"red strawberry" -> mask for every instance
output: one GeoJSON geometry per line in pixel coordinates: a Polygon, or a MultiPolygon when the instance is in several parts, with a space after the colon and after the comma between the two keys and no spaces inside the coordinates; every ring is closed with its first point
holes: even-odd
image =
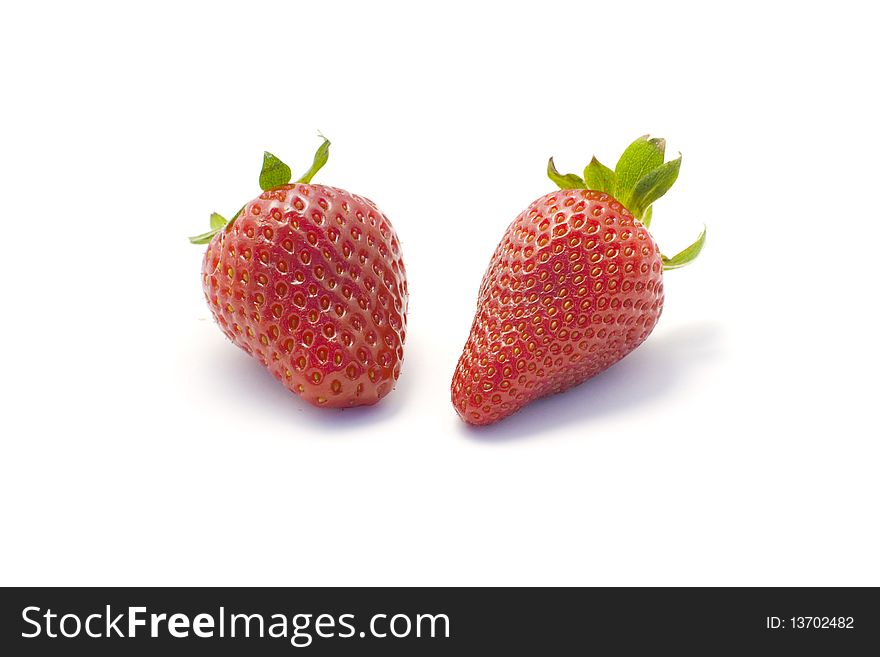
{"type": "Polygon", "coordinates": [[[663,303],[663,270],[684,266],[699,254],[705,239],[705,229],[695,243],[671,259],[662,255],[647,229],[650,224],[652,203],[664,194],[676,180],[681,158],[664,163],[664,140],[641,137],[622,154],[614,172],[593,158],[583,176],[558,174],[551,158],[547,175],[562,189],[535,200],[507,229],[490,262],[480,288],[476,316],[452,380],[452,401],[459,415],[468,423],[484,426],[508,416],[535,399],[576,386],[625,357],[648,337],[661,314],[663,303]]]}
{"type": "Polygon", "coordinates": [[[408,294],[405,271],[398,239],[390,222],[372,201],[340,189],[309,183],[328,158],[330,142],[325,139],[315,156],[313,167],[298,181],[290,185],[291,169],[271,154],[266,152],[259,183],[264,192],[248,203],[228,222],[216,213],[211,218],[212,231],[190,239],[197,244],[209,243],[202,265],[203,288],[208,304],[221,329],[232,341],[267,367],[288,388],[316,406],[341,407],[373,404],[390,392],[399,376],[405,335],[408,294]]]}

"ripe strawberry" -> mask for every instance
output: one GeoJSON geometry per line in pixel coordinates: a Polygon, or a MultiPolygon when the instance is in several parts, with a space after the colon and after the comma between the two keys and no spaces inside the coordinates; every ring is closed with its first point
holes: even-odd
{"type": "Polygon", "coordinates": [[[490,262],[480,288],[476,316],[452,380],[452,401],[459,415],[469,424],[484,425],[499,421],[537,398],[576,386],[623,358],[647,338],[661,314],[664,299],[662,271],[686,265],[699,254],[705,239],[705,229],[696,242],[673,258],[663,257],[648,230],[653,204],[676,181],[681,158],[664,163],[665,141],[645,136],[635,141],[621,157],[614,171],[592,159],[583,176],[559,174],[550,158],[547,175],[562,189],[537,199],[509,225],[490,262]]]}
{"type": "Polygon", "coordinates": [[[196,244],[209,244],[202,266],[203,288],[208,304],[221,329],[233,342],[268,368],[286,387],[316,406],[341,407],[373,404],[390,392],[399,376],[405,335],[408,294],[405,271],[398,239],[390,222],[372,201],[340,189],[309,183],[312,177],[328,159],[330,141],[324,140],[309,171],[293,185],[289,167],[267,152],[259,181],[264,193],[246,204],[229,222],[213,213],[210,232],[189,239],[196,244]]]}

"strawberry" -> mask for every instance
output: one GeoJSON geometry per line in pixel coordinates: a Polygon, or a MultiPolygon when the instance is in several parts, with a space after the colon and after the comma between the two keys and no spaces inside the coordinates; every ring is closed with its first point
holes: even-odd
{"type": "Polygon", "coordinates": [[[582,176],[559,174],[550,158],[547,175],[561,188],[537,199],[510,224],[489,263],[479,291],[477,309],[470,334],[456,368],[451,387],[453,405],[464,421],[476,425],[487,425],[508,416],[535,399],[574,387],[614,364],[639,346],[653,330],[664,306],[663,271],[683,266],[697,257],[705,241],[705,228],[695,243],[671,259],[662,255],[649,231],[653,203],[669,189],[678,176],[681,157],[664,163],[665,140],[641,137],[626,149],[613,171],[593,157],[582,176]]]}
{"type": "Polygon", "coordinates": [[[189,239],[196,244],[209,244],[201,266],[204,294],[217,323],[228,338],[270,370],[286,387],[314,405],[324,407],[344,407],[373,404],[390,392],[399,377],[405,338],[408,295],[405,271],[398,239],[389,220],[372,201],[340,189],[310,183],[312,177],[328,160],[330,142],[325,139],[315,156],[313,166],[296,183],[290,184],[291,169],[270,153],[265,153],[260,182],[263,193],[249,202],[228,222],[216,213],[211,216],[211,231],[189,239]]]}

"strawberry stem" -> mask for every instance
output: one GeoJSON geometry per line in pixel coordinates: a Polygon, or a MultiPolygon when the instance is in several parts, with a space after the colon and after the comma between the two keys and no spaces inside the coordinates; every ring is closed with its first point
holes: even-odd
{"type": "MultiPolygon", "coordinates": [[[[285,163],[268,151],[265,151],[262,167],[259,178],[260,188],[265,191],[288,184],[292,177],[292,171],[285,163]]],[[[210,231],[188,238],[192,244],[206,244],[210,242],[214,235],[224,229],[228,231],[244,209],[244,205],[228,222],[223,216],[217,213],[212,213],[210,219],[210,231]]],[[[318,135],[324,140],[315,153],[312,165],[296,183],[309,184],[314,175],[328,162],[330,141],[320,133],[318,135]]]]}
{"type": "MultiPolygon", "coordinates": [[[[677,180],[681,162],[681,154],[675,159],[664,163],[666,140],[643,135],[630,144],[621,156],[613,170],[602,164],[594,157],[584,169],[583,178],[574,174],[562,174],[557,170],[552,156],[548,162],[547,171],[548,177],[562,189],[588,189],[603,192],[613,197],[632,213],[646,228],[650,226],[653,212],[653,204],[666,193],[677,180]]],[[[706,232],[705,228],[695,242],[670,259],[662,255],[664,270],[678,268],[690,263],[700,254],[705,241],[706,232]]]]}
{"type": "Polygon", "coordinates": [[[316,173],[325,165],[329,157],[329,147],[331,142],[325,137],[319,133],[319,136],[323,139],[323,143],[319,147],[316,152],[311,166],[302,177],[297,180],[298,183],[308,184],[316,173]]]}

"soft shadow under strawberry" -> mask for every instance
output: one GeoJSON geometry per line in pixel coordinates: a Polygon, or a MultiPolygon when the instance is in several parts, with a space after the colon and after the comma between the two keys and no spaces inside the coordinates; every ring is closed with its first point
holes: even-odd
{"type": "Polygon", "coordinates": [[[241,406],[262,417],[280,416],[284,421],[294,422],[293,426],[304,424],[320,427],[327,435],[350,433],[362,428],[384,423],[394,416],[406,405],[409,395],[409,387],[406,381],[406,366],[404,366],[403,382],[391,395],[370,406],[361,406],[345,409],[320,409],[311,405],[278,384],[272,374],[245,353],[227,349],[220,344],[206,369],[206,374],[215,386],[225,387],[224,382],[229,382],[230,388],[222,393],[241,402],[241,406]]]}
{"type": "Polygon", "coordinates": [[[596,435],[590,433],[591,420],[604,416],[637,412],[639,406],[656,403],[685,382],[699,364],[714,360],[718,357],[722,332],[719,324],[713,321],[658,330],[653,337],[627,357],[607,370],[588,381],[565,392],[539,399],[502,421],[485,427],[476,427],[462,423],[458,425],[459,431],[469,439],[485,443],[501,443],[555,433],[567,428],[572,437],[584,440],[595,439],[596,435]]]}

